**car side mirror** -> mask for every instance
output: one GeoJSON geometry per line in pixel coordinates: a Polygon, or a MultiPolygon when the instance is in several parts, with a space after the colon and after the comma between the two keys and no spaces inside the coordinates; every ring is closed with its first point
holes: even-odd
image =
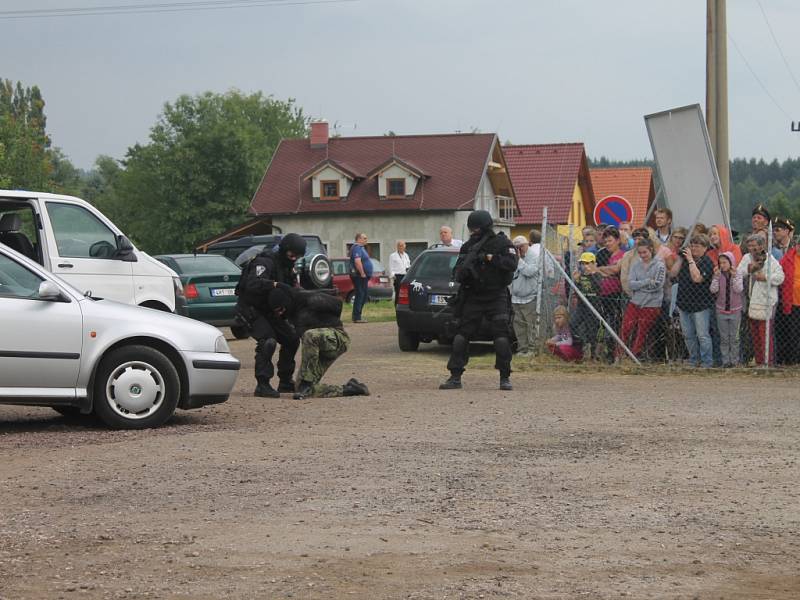
{"type": "Polygon", "coordinates": [[[134,251],[134,247],[128,238],[123,235],[117,235],[117,250],[114,256],[115,260],[120,260],[126,262],[137,262],[138,259],[134,251]]]}
{"type": "Polygon", "coordinates": [[[54,283],[50,281],[42,281],[38,289],[38,299],[46,301],[61,301],[64,299],[60,288],[54,283]]]}

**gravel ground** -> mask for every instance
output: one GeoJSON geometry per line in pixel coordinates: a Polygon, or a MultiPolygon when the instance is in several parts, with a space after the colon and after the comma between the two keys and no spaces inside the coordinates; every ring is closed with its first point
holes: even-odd
{"type": "Polygon", "coordinates": [[[3,463],[0,496],[0,599],[37,598],[370,598],[800,598],[800,496],[797,485],[800,405],[795,380],[746,376],[654,376],[561,372],[515,373],[513,393],[496,391],[496,372],[481,366],[466,372],[464,391],[439,391],[447,350],[428,344],[417,354],[399,353],[393,323],[352,326],[353,348],[329,373],[330,380],[364,379],[374,394],[368,398],[270,400],[251,398],[252,340],[230,343],[244,364],[234,396],[226,404],[177,415],[165,428],[142,432],[112,432],[91,421],[68,420],[47,409],[0,407],[0,455],[3,463]]]}

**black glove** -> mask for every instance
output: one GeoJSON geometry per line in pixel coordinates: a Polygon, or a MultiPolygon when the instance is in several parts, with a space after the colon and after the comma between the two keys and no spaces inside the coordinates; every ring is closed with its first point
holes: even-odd
{"type": "Polygon", "coordinates": [[[278,288],[282,289],[287,292],[291,291],[292,287],[282,282],[276,282],[275,287],[278,288]]]}

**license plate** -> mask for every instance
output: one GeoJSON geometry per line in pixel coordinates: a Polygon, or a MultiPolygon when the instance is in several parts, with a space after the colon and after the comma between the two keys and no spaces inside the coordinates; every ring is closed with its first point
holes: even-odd
{"type": "Polygon", "coordinates": [[[229,296],[235,296],[235,288],[226,288],[216,289],[212,288],[210,291],[212,297],[229,296]]]}
{"type": "Polygon", "coordinates": [[[432,305],[446,305],[448,300],[450,296],[433,294],[429,298],[429,303],[432,305]]]}
{"type": "Polygon", "coordinates": [[[379,279],[380,283],[384,284],[389,282],[389,279],[390,278],[381,276],[379,279]]]}

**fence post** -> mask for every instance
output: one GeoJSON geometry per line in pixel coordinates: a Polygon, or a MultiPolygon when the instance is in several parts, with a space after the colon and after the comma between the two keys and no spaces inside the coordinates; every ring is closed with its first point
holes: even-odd
{"type": "Polygon", "coordinates": [[[544,280],[546,275],[545,264],[546,251],[546,235],[548,208],[544,206],[542,216],[540,252],[540,273],[538,285],[536,307],[536,329],[537,351],[541,346],[541,317],[542,297],[544,286],[544,280]]]}
{"type": "Polygon", "coordinates": [[[770,324],[773,308],[770,304],[771,280],[771,269],[772,255],[773,233],[772,223],[770,220],[768,228],[767,245],[766,251],[767,261],[766,283],[767,285],[767,310],[765,324],[765,333],[764,338],[765,342],[764,355],[765,359],[764,364],[764,369],[769,369],[771,356],[770,357],[771,329],[770,324]]]}

